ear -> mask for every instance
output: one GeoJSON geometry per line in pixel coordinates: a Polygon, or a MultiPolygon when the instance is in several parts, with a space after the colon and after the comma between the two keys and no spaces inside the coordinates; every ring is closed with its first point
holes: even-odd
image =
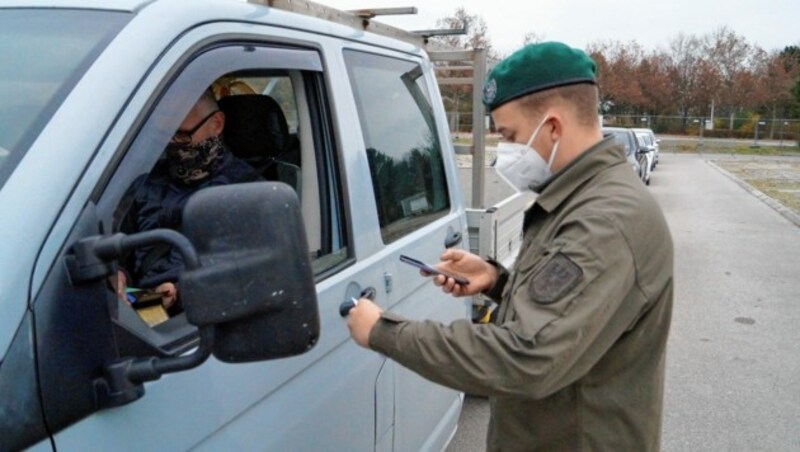
{"type": "Polygon", "coordinates": [[[547,122],[543,127],[544,131],[548,132],[550,139],[554,142],[560,140],[563,135],[564,127],[565,126],[564,119],[562,115],[556,112],[550,114],[550,117],[547,122]]]}
{"type": "Polygon", "coordinates": [[[218,135],[222,133],[224,129],[225,123],[225,114],[220,110],[215,113],[209,120],[210,130],[213,135],[218,135]]]}

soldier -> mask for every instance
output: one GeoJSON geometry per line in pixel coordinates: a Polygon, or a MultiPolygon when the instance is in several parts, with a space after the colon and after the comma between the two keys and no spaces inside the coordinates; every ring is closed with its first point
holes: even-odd
{"type": "Polygon", "coordinates": [[[560,43],[550,42],[525,46],[498,64],[489,74],[483,98],[503,139],[516,145],[498,155],[497,170],[520,189],[537,191],[540,195],[525,213],[523,244],[513,271],[460,250],[445,250],[438,269],[467,278],[470,284],[462,285],[443,275],[434,276],[434,282],[456,297],[482,293],[500,303],[493,324],[473,324],[466,319],[446,325],[428,321],[412,321],[382,310],[365,298],[349,314],[348,325],[355,342],[383,354],[432,381],[472,394],[489,396],[491,409],[487,450],[564,450],[651,451],[659,449],[666,345],[673,297],[673,248],[667,225],[659,206],[627,164],[624,151],[611,137],[603,139],[597,113],[598,99],[594,62],[583,52],[560,43]]]}

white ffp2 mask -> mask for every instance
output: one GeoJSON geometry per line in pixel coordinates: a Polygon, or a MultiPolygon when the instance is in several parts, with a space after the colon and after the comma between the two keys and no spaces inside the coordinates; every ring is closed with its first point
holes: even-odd
{"type": "Polygon", "coordinates": [[[539,153],[531,145],[543,125],[550,117],[546,117],[537,127],[526,144],[518,143],[499,143],[497,147],[497,157],[495,166],[498,173],[519,191],[529,190],[544,183],[552,176],[551,167],[557,151],[560,140],[555,143],[551,152],[549,161],[545,162],[539,153]]]}

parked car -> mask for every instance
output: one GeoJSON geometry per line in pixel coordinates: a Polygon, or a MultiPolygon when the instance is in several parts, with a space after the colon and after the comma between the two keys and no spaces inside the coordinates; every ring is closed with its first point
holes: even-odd
{"type": "Polygon", "coordinates": [[[649,142],[649,135],[643,132],[634,132],[639,148],[638,152],[641,164],[646,170],[646,176],[644,180],[645,184],[649,186],[651,176],[654,166],[654,157],[655,151],[653,146],[649,142]]]}
{"type": "Polygon", "coordinates": [[[640,154],[641,145],[632,129],[612,127],[602,127],[604,137],[614,135],[619,143],[623,146],[628,161],[632,168],[643,182],[646,182],[649,177],[649,173],[646,162],[646,156],[640,154]]]}
{"type": "Polygon", "coordinates": [[[659,156],[660,152],[659,147],[660,140],[656,138],[654,133],[651,129],[645,128],[636,128],[634,130],[639,137],[643,139],[644,143],[653,150],[653,156],[651,170],[655,169],[659,161],[659,156]]]}
{"type": "Polygon", "coordinates": [[[11,0],[0,6],[2,76],[0,86],[0,450],[151,450],[390,451],[443,450],[456,431],[463,395],[433,383],[351,340],[344,317],[348,299],[370,295],[381,308],[409,317],[447,323],[469,316],[469,310],[398,259],[402,253],[433,263],[446,247],[468,248],[468,223],[444,109],[423,38],[409,33],[405,40],[375,33],[369,19],[327,11],[325,20],[285,9],[313,10],[305,1],[280,2],[282,7],[223,0],[66,0],[58,2],[11,0]],[[210,85],[223,103],[225,134],[234,155],[268,159],[263,181],[198,190],[183,210],[180,230],[129,231],[124,227],[130,208],[129,187],[142,176],[151,174],[181,120],[210,85]],[[166,243],[179,250],[187,268],[179,281],[184,312],[152,327],[110,282],[127,253],[166,243]],[[351,23],[333,22],[334,17],[351,17],[351,23]]]}

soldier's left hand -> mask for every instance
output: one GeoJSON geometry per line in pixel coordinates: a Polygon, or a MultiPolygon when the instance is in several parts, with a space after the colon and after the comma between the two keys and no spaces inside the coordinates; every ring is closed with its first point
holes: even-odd
{"type": "Polygon", "coordinates": [[[367,298],[362,298],[358,300],[358,304],[350,310],[347,320],[347,325],[350,331],[351,336],[360,346],[368,348],[369,337],[372,327],[376,324],[380,317],[382,310],[375,304],[367,298]]]}

